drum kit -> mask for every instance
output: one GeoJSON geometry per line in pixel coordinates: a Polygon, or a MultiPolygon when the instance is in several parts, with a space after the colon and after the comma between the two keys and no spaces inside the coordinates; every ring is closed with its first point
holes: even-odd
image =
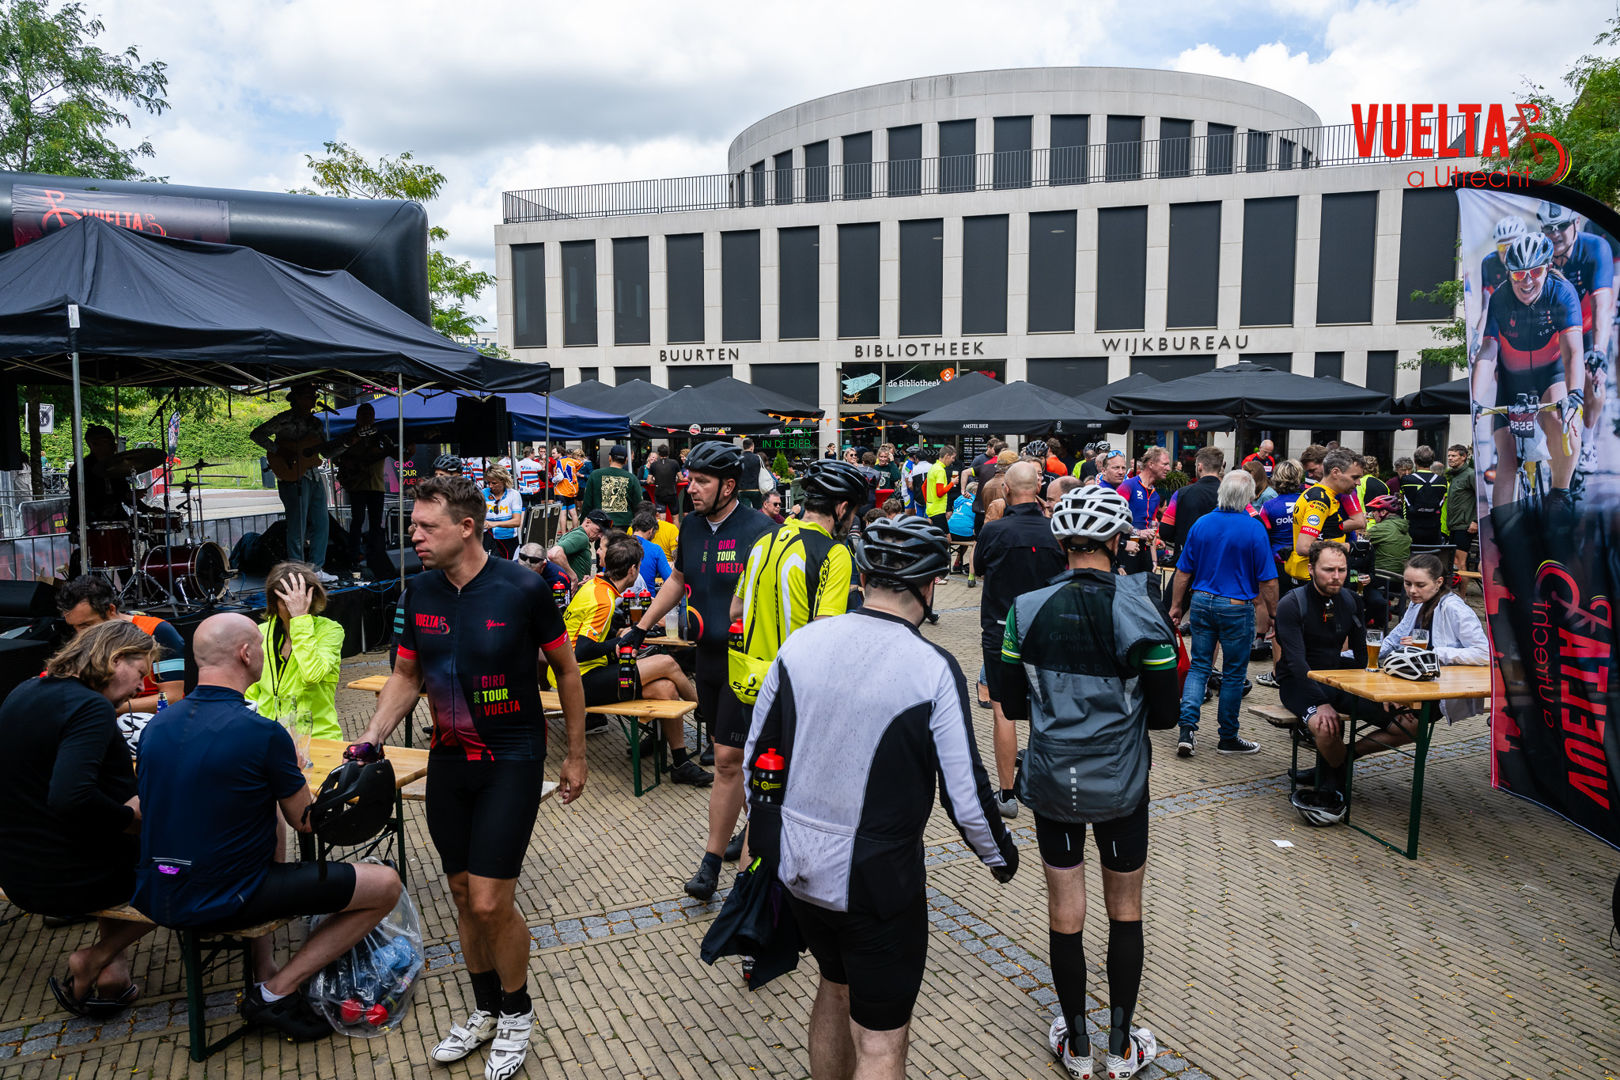
{"type": "MultiPolygon", "coordinates": [[[[127,520],[94,522],[88,525],[86,570],[108,577],[118,594],[121,608],[170,604],[176,608],[212,605],[223,596],[232,573],[225,549],[202,535],[201,472],[220,466],[200,460],[178,471],[186,475],[179,486],[183,499],[172,511],[143,508],[142,499],[156,483],[135,486],[135,499],[127,520]]],[[[165,456],[160,448],[128,449],[111,459],[104,470],[108,477],[130,480],[164,466],[165,456]]],[[[218,475],[216,479],[240,479],[218,475]]]]}

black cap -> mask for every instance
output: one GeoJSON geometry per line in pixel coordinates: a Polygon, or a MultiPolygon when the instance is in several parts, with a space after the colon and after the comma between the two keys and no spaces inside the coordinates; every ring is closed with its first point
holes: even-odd
{"type": "Polygon", "coordinates": [[[609,449],[608,453],[609,457],[624,460],[628,460],[628,451],[626,446],[622,444],[614,444],[609,449]]]}
{"type": "Polygon", "coordinates": [[[595,509],[588,512],[585,516],[585,520],[596,524],[603,529],[608,529],[612,527],[613,523],[611,517],[605,512],[599,509],[595,509]]]}

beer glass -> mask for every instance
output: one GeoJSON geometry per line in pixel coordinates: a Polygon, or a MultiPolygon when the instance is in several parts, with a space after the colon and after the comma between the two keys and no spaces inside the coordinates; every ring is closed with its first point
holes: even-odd
{"type": "Polygon", "coordinates": [[[1367,661],[1366,670],[1370,672],[1379,670],[1379,654],[1383,640],[1383,632],[1369,629],[1366,633],[1367,661]]]}

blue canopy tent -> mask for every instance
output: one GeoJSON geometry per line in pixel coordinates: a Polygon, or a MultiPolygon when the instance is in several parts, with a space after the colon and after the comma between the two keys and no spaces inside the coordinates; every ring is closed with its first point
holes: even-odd
{"type": "MultiPolygon", "coordinates": [[[[566,402],[555,396],[548,397],[540,394],[518,393],[505,395],[508,417],[511,424],[510,438],[517,441],[608,437],[625,434],[628,424],[628,417],[599,412],[566,402]]],[[[459,399],[456,393],[417,391],[404,396],[404,429],[407,434],[424,432],[453,424],[459,399]]],[[[358,406],[351,406],[332,415],[328,426],[333,435],[342,435],[353,429],[358,406]]],[[[378,422],[396,423],[398,416],[398,398],[385,395],[372,402],[378,422]]]]}

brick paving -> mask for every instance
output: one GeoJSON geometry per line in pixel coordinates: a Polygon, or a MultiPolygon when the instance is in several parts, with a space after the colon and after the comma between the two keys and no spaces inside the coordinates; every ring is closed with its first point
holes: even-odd
{"type": "MultiPolygon", "coordinates": [[[[1481,719],[1438,731],[1429,774],[1421,859],[1412,863],[1348,829],[1308,830],[1286,805],[1287,740],[1248,718],[1244,730],[1264,747],[1253,757],[1174,757],[1174,732],[1155,733],[1151,849],[1145,900],[1147,959],[1139,1017],[1167,1048],[1145,1077],[1605,1077],[1620,1071],[1620,963],[1607,943],[1608,899],[1617,860],[1610,849],[1538,809],[1489,789],[1486,733],[1481,719]]],[[[536,946],[531,968],[541,1017],[527,1074],[534,1077],[806,1077],[805,1022],[814,988],[814,961],[754,994],[744,989],[735,961],[703,966],[696,948],[722,897],[702,906],[681,894],[704,836],[704,793],[666,784],[640,800],[631,796],[624,742],[616,733],[590,739],[591,780],[579,803],[544,806],[518,896],[536,946]]],[[[450,900],[433,862],[418,804],[406,808],[411,892],[422,912],[429,960],[409,1017],[389,1036],[297,1047],[251,1034],[201,1066],[188,1061],[180,962],[173,936],[159,930],[134,948],[144,999],[128,1015],[102,1025],[63,1017],[43,981],[89,934],[84,926],[48,931],[38,919],[0,907],[0,1076],[67,1078],[298,1075],[381,1077],[478,1076],[478,1064],[429,1066],[426,1047],[467,1008],[450,900]]],[[[1027,811],[1012,823],[1027,856],[1018,879],[1002,887],[972,857],[942,813],[928,827],[930,947],[928,970],[913,1029],[912,1076],[1060,1077],[1043,1044],[1056,1001],[1046,960],[1045,897],[1027,811]]],[[[1358,818],[1387,837],[1403,835],[1411,758],[1389,754],[1357,770],[1358,818]]],[[[970,676],[979,666],[976,593],[955,582],[940,589],[941,624],[927,633],[954,652],[970,676]]],[[[1089,1024],[1099,1042],[1106,1027],[1105,918],[1097,903],[1087,927],[1089,1024]]],[[[234,1012],[233,972],[213,975],[208,1003],[216,1038],[234,1012]]],[[[339,709],[352,732],[369,716],[371,696],[342,690],[339,709]]],[[[383,653],[349,660],[344,680],[385,670],[383,653]]],[[[987,712],[974,718],[985,755],[991,742],[987,712]]],[[[1274,693],[1256,686],[1251,702],[1275,702],[1274,693]]]]}

